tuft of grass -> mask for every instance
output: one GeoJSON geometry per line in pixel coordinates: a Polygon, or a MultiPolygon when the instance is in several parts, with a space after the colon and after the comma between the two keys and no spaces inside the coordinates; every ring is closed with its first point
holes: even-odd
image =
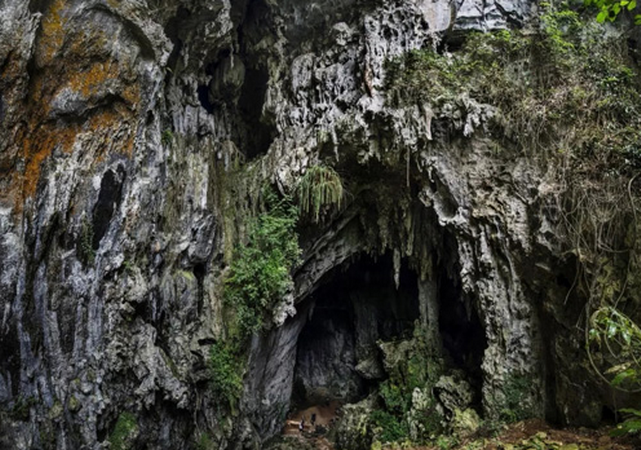
{"type": "Polygon", "coordinates": [[[296,195],[298,199],[298,203],[301,213],[311,216],[314,222],[319,222],[324,209],[332,207],[340,209],[342,203],[343,193],[343,186],[341,178],[333,168],[322,165],[316,165],[309,168],[296,187],[296,195]]]}
{"type": "Polygon", "coordinates": [[[169,129],[165,129],[167,130],[164,130],[161,136],[161,144],[167,147],[171,146],[174,140],[174,136],[173,132],[169,129]]]}

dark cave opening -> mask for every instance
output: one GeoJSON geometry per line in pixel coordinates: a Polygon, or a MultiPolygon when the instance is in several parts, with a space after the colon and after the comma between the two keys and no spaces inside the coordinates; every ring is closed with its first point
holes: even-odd
{"type": "Polygon", "coordinates": [[[472,303],[463,297],[459,281],[448,276],[446,271],[442,271],[439,280],[439,331],[442,341],[443,349],[453,366],[464,371],[475,393],[475,401],[480,404],[483,374],[481,367],[487,343],[484,329],[476,309],[472,303]]]}
{"type": "Polygon", "coordinates": [[[393,260],[391,253],[375,259],[368,256],[361,256],[358,260],[334,269],[324,277],[316,291],[305,301],[312,302],[313,306],[298,339],[292,405],[294,409],[336,401],[341,403],[358,401],[366,396],[370,390],[386,377],[381,354],[377,342],[411,337],[419,312],[417,277],[403,260],[398,276],[398,289],[396,285],[393,260]]]}
{"type": "Polygon", "coordinates": [[[209,96],[209,85],[200,85],[197,89],[197,93],[199,101],[202,107],[210,114],[214,114],[215,107],[209,96]]]}
{"type": "Polygon", "coordinates": [[[263,108],[268,87],[269,75],[266,68],[246,67],[244,82],[242,86],[238,106],[246,125],[247,130],[244,151],[245,156],[249,159],[267,153],[268,150],[275,137],[276,131],[274,126],[269,124],[263,114],[263,108]]]}
{"type": "Polygon", "coordinates": [[[122,194],[122,186],[124,181],[125,173],[122,166],[118,166],[115,172],[111,170],[106,171],[101,181],[101,185],[97,201],[93,208],[92,221],[93,236],[92,237],[92,246],[93,250],[98,250],[101,240],[107,231],[114,213],[120,205],[122,194]]]}

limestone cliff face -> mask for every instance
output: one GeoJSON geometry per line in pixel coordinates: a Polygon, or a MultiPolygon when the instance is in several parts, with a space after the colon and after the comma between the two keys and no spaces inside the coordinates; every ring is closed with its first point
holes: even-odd
{"type": "MultiPolygon", "coordinates": [[[[457,315],[461,331],[474,314],[485,344],[476,353],[483,409],[489,417],[499,413],[504,384],[516,373],[530,381],[526,401],[533,414],[566,423],[594,423],[600,419],[600,398],[581,369],[562,366],[568,355],[581,350],[580,337],[572,331],[579,312],[562,308],[568,286],[558,280],[567,268],[560,266],[553,228],[542,212],[547,187],[543,175],[524,158],[497,159],[490,140],[479,132],[492,109],[462,99],[460,112],[452,112],[453,138],[444,138],[428,105],[392,109],[384,98],[385,61],[414,49],[435,45],[443,35],[454,42],[468,30],[490,30],[523,23],[534,7],[530,1],[188,0],[1,0],[0,9],[0,443],[3,448],[98,449],[108,441],[124,412],[135,416],[135,448],[191,449],[201,430],[213,430],[218,448],[254,448],[278,431],[291,399],[295,377],[304,385],[314,376],[318,354],[297,358],[297,345],[314,299],[338,267],[346,268],[364,254],[386,258],[390,273],[402,278],[389,295],[414,299],[418,316],[386,309],[384,296],[367,309],[358,298],[358,288],[350,296],[358,346],[345,350],[363,378],[376,379],[382,369],[368,358],[376,340],[418,318],[445,347],[461,348],[454,335],[440,336],[438,322],[457,315]],[[253,209],[251,190],[265,180],[287,193],[306,168],[327,157],[357,187],[341,213],[302,234],[303,261],[295,274],[295,291],[270,332],[252,338],[243,397],[237,416],[222,420],[208,385],[207,350],[224,328],[221,282],[236,239],[242,232],[241,212],[253,209]],[[242,180],[233,175],[237,165],[253,168],[242,180]],[[380,322],[380,317],[394,317],[395,323],[380,322]],[[368,334],[374,323],[383,331],[368,334]]],[[[325,346],[345,346],[339,324],[328,325],[318,317],[317,330],[334,330],[336,338],[325,346]]],[[[358,392],[358,378],[336,395],[358,392]]],[[[313,383],[331,385],[323,376],[313,383]]]]}

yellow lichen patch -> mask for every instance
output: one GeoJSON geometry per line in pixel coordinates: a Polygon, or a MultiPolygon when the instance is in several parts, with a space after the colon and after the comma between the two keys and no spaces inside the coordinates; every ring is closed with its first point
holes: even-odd
{"type": "Polygon", "coordinates": [[[64,42],[65,32],[65,25],[67,20],[62,13],[65,7],[65,0],[55,0],[44,16],[41,25],[41,29],[39,55],[39,62],[41,66],[45,65],[53,59],[58,51],[62,46],[64,42]]]}
{"type": "Polygon", "coordinates": [[[110,43],[110,37],[102,30],[92,27],[90,28],[80,30],[78,34],[75,35],[73,40],[68,43],[66,53],[73,55],[92,55],[105,54],[110,43]]]}

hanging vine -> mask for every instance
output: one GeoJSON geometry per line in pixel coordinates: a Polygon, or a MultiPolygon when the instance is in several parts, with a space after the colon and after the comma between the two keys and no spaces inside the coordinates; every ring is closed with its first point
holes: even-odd
{"type": "Polygon", "coordinates": [[[328,208],[334,207],[339,210],[342,204],[343,192],[343,186],[341,178],[333,168],[322,165],[317,165],[309,168],[296,187],[296,194],[300,211],[305,215],[310,215],[313,221],[318,223],[324,211],[328,208]]]}

